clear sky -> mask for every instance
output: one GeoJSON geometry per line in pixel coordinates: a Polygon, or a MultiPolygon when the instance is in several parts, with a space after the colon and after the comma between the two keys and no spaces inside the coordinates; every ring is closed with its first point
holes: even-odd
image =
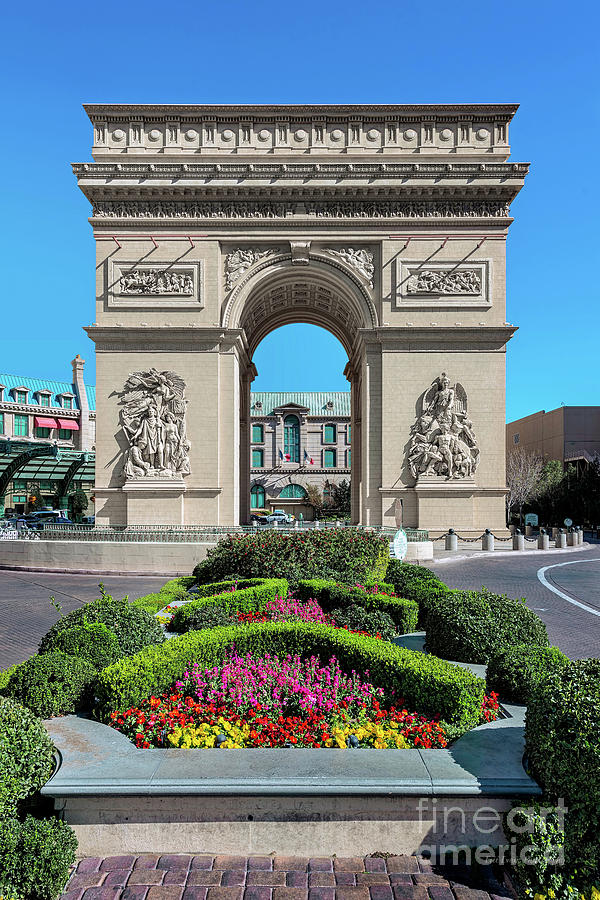
{"type": "MultiPolygon", "coordinates": [[[[3,12],[2,80],[2,313],[0,333],[0,371],[65,379],[77,351],[87,359],[87,379],[93,380],[93,346],[80,328],[94,319],[94,250],[87,202],[78,190],[68,163],[90,159],[91,126],[80,105],[84,102],[275,103],[518,102],[522,105],[511,126],[512,159],[533,162],[527,185],[513,205],[514,222],[508,240],[508,320],[521,326],[508,351],[508,418],[560,405],[600,405],[600,282],[593,260],[598,260],[598,103],[599,13],[596,3],[522,2],[491,3],[432,0],[426,3],[341,0],[290,2],[225,0],[218,3],[137,1],[92,3],[9,3],[3,12]]],[[[342,370],[346,359],[340,346],[323,331],[315,342],[310,326],[290,326],[266,338],[254,357],[261,374],[254,385],[257,389],[348,389],[342,370]]]]}

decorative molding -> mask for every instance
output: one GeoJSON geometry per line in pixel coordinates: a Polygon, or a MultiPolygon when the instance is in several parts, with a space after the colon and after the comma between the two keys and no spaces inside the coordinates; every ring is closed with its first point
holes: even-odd
{"type": "Polygon", "coordinates": [[[451,385],[446,373],[442,373],[421,399],[420,407],[421,412],[411,431],[411,436],[406,458],[407,464],[413,477],[419,482],[423,478],[444,478],[448,481],[471,479],[479,465],[480,451],[473,430],[473,424],[467,415],[467,395],[461,384],[451,385]]]}
{"type": "Polygon", "coordinates": [[[138,296],[142,295],[189,296],[195,293],[193,268],[177,271],[169,267],[158,269],[147,267],[140,267],[122,272],[119,281],[121,295],[131,295],[138,296]]]}
{"type": "Polygon", "coordinates": [[[374,255],[372,251],[362,248],[327,248],[326,252],[335,256],[342,260],[357,272],[367,283],[372,290],[374,286],[374,274],[375,270],[374,261],[374,255]]]}
{"type": "Polygon", "coordinates": [[[420,269],[409,276],[407,280],[406,294],[433,295],[445,294],[458,295],[481,295],[482,289],[481,272],[474,269],[458,269],[453,268],[436,270],[426,269],[420,269]]]}
{"type": "Polygon", "coordinates": [[[310,261],[310,255],[311,241],[290,241],[290,247],[292,263],[294,265],[307,265],[310,261]]]}
{"type": "Polygon", "coordinates": [[[225,263],[225,287],[226,291],[232,290],[235,285],[248,269],[252,267],[255,263],[264,258],[275,254],[279,251],[275,248],[263,250],[255,248],[238,248],[226,254],[225,263]]]}
{"type": "Polygon", "coordinates": [[[119,254],[108,257],[106,261],[106,286],[107,306],[111,309],[160,309],[179,308],[200,309],[203,304],[203,261],[184,264],[180,263],[144,264],[129,259],[121,260],[119,254]]]}
{"type": "Polygon", "coordinates": [[[113,200],[99,201],[94,204],[92,215],[97,218],[163,219],[167,218],[182,219],[279,219],[297,215],[319,218],[359,218],[363,219],[410,218],[504,218],[510,216],[509,203],[501,200],[493,201],[443,201],[333,200],[313,200],[305,203],[287,200],[275,201],[264,201],[244,200],[228,202],[216,201],[149,201],[113,200]]]}

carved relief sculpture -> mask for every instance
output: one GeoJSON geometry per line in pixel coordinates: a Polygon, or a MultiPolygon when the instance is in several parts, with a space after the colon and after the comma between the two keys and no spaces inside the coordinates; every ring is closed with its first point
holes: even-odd
{"type": "Polygon", "coordinates": [[[480,453],[473,430],[473,424],[467,415],[467,397],[464,388],[458,382],[453,388],[446,374],[442,373],[424,396],[421,413],[411,431],[411,437],[406,461],[415,480],[423,476],[442,476],[448,480],[471,478],[478,467],[480,453]]]}
{"type": "Polygon", "coordinates": [[[327,252],[343,260],[361,276],[368,284],[373,289],[374,268],[374,256],[372,252],[368,250],[359,248],[351,248],[339,249],[329,248],[327,252]]]}
{"type": "Polygon", "coordinates": [[[151,478],[179,478],[190,473],[189,451],[191,442],[187,439],[185,422],[186,402],[184,397],[185,383],[177,374],[168,371],[160,372],[153,368],[148,371],[131,373],[124,386],[121,414],[121,425],[128,444],[124,465],[124,472],[127,479],[151,478]]]}
{"type": "Polygon", "coordinates": [[[132,295],[136,294],[153,295],[173,294],[178,295],[192,295],[194,291],[194,281],[191,271],[183,272],[176,272],[166,268],[161,270],[153,269],[133,269],[122,274],[120,278],[120,293],[132,295]]]}
{"type": "Polygon", "coordinates": [[[464,294],[477,295],[481,294],[481,277],[480,272],[473,270],[450,270],[446,271],[434,270],[422,270],[410,275],[407,281],[407,294],[464,294]]]}
{"type": "Polygon", "coordinates": [[[262,251],[257,249],[243,249],[239,248],[227,254],[225,264],[226,291],[230,291],[246,271],[260,259],[275,253],[276,249],[270,249],[262,251]]]}

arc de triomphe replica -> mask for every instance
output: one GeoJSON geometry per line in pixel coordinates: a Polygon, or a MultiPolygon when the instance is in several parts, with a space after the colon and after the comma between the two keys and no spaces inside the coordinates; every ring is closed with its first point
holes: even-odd
{"type": "MultiPolygon", "coordinates": [[[[273,329],[295,321],[318,324],[337,336],[348,354],[346,373],[351,386],[353,521],[368,525],[393,525],[401,508],[405,525],[443,532],[451,525],[464,534],[505,528],[505,346],[515,329],[505,321],[505,247],[512,201],[522,187],[529,165],[509,162],[508,126],[517,106],[496,104],[437,106],[191,106],[90,105],[85,108],[94,126],[93,162],[74,165],[80,188],[93,205],[91,221],[97,246],[97,295],[95,323],[86,329],[97,349],[96,522],[122,524],[235,524],[248,521],[250,492],[249,403],[256,345],[273,329]]],[[[299,346],[295,360],[281,360],[282,366],[310,364],[310,349],[299,346]]],[[[277,427],[265,437],[280,449],[284,438],[277,427]]],[[[305,465],[300,461],[280,460],[292,475],[305,465]]]]}

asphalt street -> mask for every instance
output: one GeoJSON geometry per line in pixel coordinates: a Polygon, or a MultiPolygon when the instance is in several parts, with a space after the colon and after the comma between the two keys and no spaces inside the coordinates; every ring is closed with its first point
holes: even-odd
{"type": "MultiPolygon", "coordinates": [[[[537,612],[546,623],[551,641],[573,659],[600,655],[600,545],[588,549],[560,554],[519,554],[432,562],[430,566],[450,587],[476,589],[482,586],[512,597],[525,597],[529,607],[537,612]],[[539,580],[540,571],[548,586],[539,580]]],[[[52,596],[65,613],[99,596],[98,583],[102,581],[107,592],[118,597],[128,596],[133,599],[158,589],[168,579],[160,577],[77,575],[32,573],[0,570],[0,670],[30,657],[37,649],[40,639],[61,614],[51,601],[52,596]]]]}

